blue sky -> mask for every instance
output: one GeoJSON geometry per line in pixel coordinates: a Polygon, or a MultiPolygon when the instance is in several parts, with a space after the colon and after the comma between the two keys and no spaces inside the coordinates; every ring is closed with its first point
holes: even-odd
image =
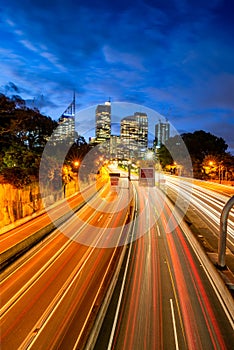
{"type": "MultiPolygon", "coordinates": [[[[94,1],[50,0],[0,0],[0,34],[1,38],[0,51],[0,92],[10,96],[15,93],[28,101],[29,105],[37,107],[45,114],[57,120],[71,101],[75,89],[78,112],[106,101],[110,97],[113,102],[122,102],[145,106],[167,117],[179,132],[191,132],[202,129],[215,135],[223,137],[229,146],[229,150],[234,153],[234,20],[234,2],[230,0],[195,1],[177,0],[94,1]]],[[[91,126],[95,117],[85,118],[83,113],[78,114],[78,131],[91,126]]],[[[154,126],[158,121],[152,117],[150,123],[150,131],[154,134],[154,126]]]]}

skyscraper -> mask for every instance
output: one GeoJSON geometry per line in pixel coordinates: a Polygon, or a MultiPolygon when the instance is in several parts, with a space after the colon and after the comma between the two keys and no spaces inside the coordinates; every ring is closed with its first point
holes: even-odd
{"type": "Polygon", "coordinates": [[[58,120],[58,126],[54,133],[54,138],[55,142],[57,142],[66,141],[72,144],[75,140],[75,93],[73,99],[73,100],[58,120]]]}
{"type": "Polygon", "coordinates": [[[135,112],[133,116],[127,116],[121,120],[121,134],[122,158],[125,159],[132,159],[130,158],[142,159],[147,148],[148,142],[148,118],[146,113],[135,112]]]}
{"type": "Polygon", "coordinates": [[[166,120],[165,124],[164,122],[163,124],[159,118],[159,123],[155,125],[155,144],[156,148],[160,148],[161,146],[165,144],[165,142],[169,139],[170,135],[170,125],[168,121],[166,120]]]}
{"type": "Polygon", "coordinates": [[[133,114],[136,119],[138,124],[138,143],[144,152],[148,145],[148,118],[146,113],[143,113],[137,112],[133,114]]]}
{"type": "Polygon", "coordinates": [[[99,143],[105,142],[110,140],[111,132],[111,105],[110,100],[103,105],[98,105],[96,109],[96,142],[99,143]]]}

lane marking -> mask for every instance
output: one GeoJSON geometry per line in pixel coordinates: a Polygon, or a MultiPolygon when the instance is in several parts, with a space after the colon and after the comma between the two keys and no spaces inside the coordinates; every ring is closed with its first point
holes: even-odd
{"type": "MultiPolygon", "coordinates": [[[[118,303],[116,309],[115,316],[109,340],[107,350],[111,350],[114,338],[115,332],[116,332],[117,322],[119,317],[120,309],[123,297],[124,290],[126,283],[127,275],[129,267],[131,255],[133,240],[131,240],[128,253],[124,274],[122,282],[121,289],[119,295],[118,303]]],[[[135,226],[136,222],[134,219],[133,223],[132,232],[135,232],[135,226]]],[[[135,195],[136,197],[136,192],[135,195]]]]}
{"type": "Polygon", "coordinates": [[[104,214],[101,214],[97,221],[98,222],[102,219],[103,215],[104,214]]]}
{"type": "Polygon", "coordinates": [[[157,232],[157,233],[160,238],[161,235],[158,225],[155,225],[157,232]]]}
{"type": "MultiPolygon", "coordinates": [[[[5,313],[10,311],[10,310],[15,304],[17,302],[27,293],[30,288],[34,286],[38,281],[47,271],[60,257],[64,252],[65,250],[69,248],[70,244],[72,244],[73,240],[83,231],[87,224],[85,221],[79,228],[79,230],[75,234],[70,237],[71,239],[61,246],[59,250],[48,260],[46,264],[41,267],[27,282],[23,287],[19,289],[17,293],[12,296],[4,305],[1,310],[1,317],[3,317],[5,313]]],[[[61,224],[55,231],[59,231],[63,229],[63,227],[67,226],[67,228],[72,226],[77,219],[74,215],[67,221],[61,224]]],[[[27,259],[23,265],[19,266],[16,270],[6,277],[6,281],[9,278],[24,265],[28,263],[32,259],[34,258],[37,253],[41,251],[40,246],[38,251],[37,249],[34,255],[30,256],[28,261],[27,259]]],[[[96,214],[96,212],[94,211],[89,218],[88,221],[89,223],[96,214]]],[[[79,213],[80,217],[85,211],[85,205],[79,213]]],[[[100,237],[96,243],[94,247],[98,247],[97,246],[98,241],[102,238],[100,237]]],[[[101,203],[100,209],[105,206],[101,203]]],[[[48,246],[52,241],[48,240],[48,246]]],[[[46,246],[41,248],[44,249],[48,247],[46,246]]],[[[95,197],[92,201],[96,201],[95,197]]]]}
{"type": "Polygon", "coordinates": [[[175,317],[174,310],[173,301],[174,300],[170,299],[171,312],[172,316],[173,327],[174,333],[175,342],[176,350],[179,350],[178,340],[176,326],[175,317]]]}

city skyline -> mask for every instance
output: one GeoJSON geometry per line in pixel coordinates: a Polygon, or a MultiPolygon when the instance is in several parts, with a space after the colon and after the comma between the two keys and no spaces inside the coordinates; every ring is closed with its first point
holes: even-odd
{"type": "MultiPolygon", "coordinates": [[[[0,92],[9,96],[18,95],[27,101],[27,105],[38,108],[42,113],[57,120],[71,100],[72,92],[76,91],[78,112],[99,104],[111,97],[112,102],[135,104],[147,107],[168,119],[180,133],[204,130],[224,139],[227,143],[230,151],[234,153],[233,129],[234,125],[234,106],[233,102],[234,72],[233,62],[234,52],[232,33],[234,28],[233,13],[233,4],[229,1],[216,0],[211,3],[171,1],[167,2],[153,2],[148,0],[108,2],[97,3],[93,1],[56,1],[44,2],[24,0],[20,3],[14,0],[1,0],[0,4],[1,18],[0,26],[1,42],[0,54],[1,62],[0,92]]],[[[92,119],[77,119],[77,129],[88,128],[92,119]]],[[[149,119],[151,131],[155,127],[149,119]]]]}
{"type": "MultiPolygon", "coordinates": [[[[103,131],[102,129],[100,133],[99,127],[97,128],[97,111],[99,111],[98,116],[98,123],[105,124],[105,133],[107,133],[103,140],[104,141],[109,139],[109,136],[121,136],[121,125],[124,120],[130,118],[134,119],[142,114],[147,116],[147,136],[149,145],[149,147],[153,147],[153,142],[155,138],[155,125],[159,122],[160,118],[164,120],[164,117],[159,114],[155,111],[140,105],[127,103],[122,103],[112,102],[108,101],[103,103],[77,112],[76,116],[76,120],[77,130],[79,134],[85,137],[86,141],[97,138],[101,140],[96,142],[102,142],[100,135],[103,131]],[[88,120],[88,124],[80,124],[79,121],[80,119],[84,120],[88,120]],[[106,121],[107,113],[106,107],[109,109],[110,117],[108,115],[108,122],[106,125],[106,121]],[[111,124],[107,127],[108,123],[111,124]],[[97,135],[97,131],[98,129],[98,138],[97,135]],[[148,123],[149,119],[150,123],[148,123]]],[[[179,133],[171,124],[171,128],[173,131],[173,136],[179,133]]]]}

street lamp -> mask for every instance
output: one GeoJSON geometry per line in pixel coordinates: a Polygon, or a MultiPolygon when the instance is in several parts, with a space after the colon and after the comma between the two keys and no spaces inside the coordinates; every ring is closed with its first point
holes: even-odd
{"type": "Polygon", "coordinates": [[[149,160],[153,160],[154,158],[154,152],[149,150],[148,150],[146,154],[146,159],[149,160]]]}
{"type": "Polygon", "coordinates": [[[75,192],[77,192],[79,188],[78,183],[78,170],[80,163],[78,160],[75,160],[73,163],[74,168],[76,173],[77,178],[76,181],[75,192]]]}
{"type": "Polygon", "coordinates": [[[221,184],[221,169],[222,171],[222,177],[223,175],[223,167],[221,167],[223,163],[223,162],[222,160],[219,164],[219,184],[221,184]]]}
{"type": "Polygon", "coordinates": [[[75,168],[77,169],[79,166],[79,161],[74,161],[74,163],[73,163],[75,168]]]}

